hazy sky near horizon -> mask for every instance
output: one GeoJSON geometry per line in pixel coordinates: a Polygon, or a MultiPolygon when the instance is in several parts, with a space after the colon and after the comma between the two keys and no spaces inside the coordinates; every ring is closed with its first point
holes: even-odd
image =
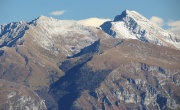
{"type": "Polygon", "coordinates": [[[57,19],[80,20],[94,17],[99,18],[107,18],[112,19],[126,9],[130,10],[134,10],[141,14],[147,18],[149,19],[153,16],[156,16],[153,20],[157,21],[156,17],[160,19],[156,22],[160,22],[163,27],[167,29],[167,23],[171,21],[176,21],[180,20],[180,0],[93,0],[89,1],[85,0],[0,0],[0,25],[12,22],[17,22],[23,20],[28,22],[36,18],[41,15],[48,16],[50,16],[57,19]]]}

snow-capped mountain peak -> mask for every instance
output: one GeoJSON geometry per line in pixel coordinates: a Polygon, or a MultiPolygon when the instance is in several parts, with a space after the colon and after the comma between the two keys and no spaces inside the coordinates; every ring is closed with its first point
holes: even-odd
{"type": "Polygon", "coordinates": [[[136,20],[137,21],[141,20],[142,21],[146,21],[147,23],[148,19],[138,13],[139,12],[126,10],[122,12],[121,15],[117,15],[114,19],[115,23],[117,21],[126,21],[126,19],[130,18],[136,20]]]}
{"type": "Polygon", "coordinates": [[[105,23],[101,25],[102,30],[103,30],[110,35],[116,38],[133,39],[137,39],[141,41],[146,42],[152,43],[157,45],[161,45],[171,47],[178,49],[180,49],[180,36],[174,34],[168,31],[164,30],[151,22],[146,18],[140,14],[135,11],[132,11],[126,10],[122,12],[121,15],[117,15],[113,21],[105,22],[105,23]]]}
{"type": "MultiPolygon", "coordinates": [[[[61,23],[66,23],[68,25],[69,24],[73,24],[76,22],[72,20],[62,20],[54,19],[54,18],[41,15],[40,17],[39,15],[39,17],[35,19],[28,23],[31,24],[38,25],[36,24],[40,25],[44,26],[42,25],[47,26],[49,25],[50,26],[58,26],[63,24],[61,23]]],[[[66,26],[65,24],[64,26],[66,26]]]]}
{"type": "Polygon", "coordinates": [[[43,22],[52,21],[53,19],[53,18],[41,15],[42,16],[40,16],[36,19],[34,20],[37,22],[43,22]]]}

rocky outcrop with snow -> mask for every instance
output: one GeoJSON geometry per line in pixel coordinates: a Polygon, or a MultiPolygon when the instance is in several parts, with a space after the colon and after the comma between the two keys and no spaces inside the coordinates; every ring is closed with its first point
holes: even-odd
{"type": "Polygon", "coordinates": [[[43,100],[34,92],[29,88],[19,84],[15,83],[0,79],[0,109],[3,110],[47,110],[44,100],[43,100]]]}
{"type": "Polygon", "coordinates": [[[28,28],[27,24],[25,23],[27,22],[22,21],[20,22],[13,22],[6,25],[1,25],[0,28],[0,47],[2,47],[6,46],[10,47],[16,44],[22,44],[24,40],[23,37],[25,33],[25,32],[28,28]]]}

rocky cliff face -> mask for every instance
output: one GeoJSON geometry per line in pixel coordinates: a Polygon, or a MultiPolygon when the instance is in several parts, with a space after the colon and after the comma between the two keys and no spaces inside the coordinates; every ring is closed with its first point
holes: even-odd
{"type": "Polygon", "coordinates": [[[0,109],[3,110],[47,110],[44,100],[43,100],[34,92],[29,88],[24,86],[24,85],[19,84],[15,83],[0,79],[0,98],[1,96],[0,103],[0,109]]]}
{"type": "Polygon", "coordinates": [[[180,63],[179,36],[173,34],[162,29],[151,23],[141,15],[134,11],[125,10],[122,14],[115,17],[114,21],[104,23],[100,29],[84,26],[75,21],[61,20],[57,20],[49,17],[41,16],[29,23],[26,22],[12,23],[6,25],[2,25],[0,29],[0,79],[6,80],[1,82],[3,86],[0,90],[6,97],[0,95],[7,103],[2,103],[0,107],[4,109],[4,106],[13,107],[17,105],[18,109],[30,109],[33,107],[39,109],[60,110],[69,110],[90,109],[94,110],[98,109],[107,110],[129,110],[134,109],[143,110],[147,109],[164,110],[169,109],[176,110],[180,109],[180,81],[180,63]],[[9,81],[18,83],[17,89],[11,89],[9,85],[16,84],[8,82],[9,81]],[[26,91],[26,88],[32,92],[22,92],[21,90],[26,91]],[[8,93],[3,92],[8,87],[8,93]],[[45,100],[46,107],[45,108],[44,103],[41,99],[45,100]],[[19,103],[18,103],[14,100],[19,100],[19,103]]]}

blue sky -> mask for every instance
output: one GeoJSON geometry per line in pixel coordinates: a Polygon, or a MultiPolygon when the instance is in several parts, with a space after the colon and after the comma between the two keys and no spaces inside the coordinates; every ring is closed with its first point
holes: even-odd
{"type": "Polygon", "coordinates": [[[30,21],[36,18],[41,15],[48,16],[50,16],[57,19],[69,19],[78,20],[85,19],[93,17],[102,18],[108,18],[113,19],[116,15],[121,14],[122,11],[126,9],[131,10],[135,10],[149,19],[153,16],[156,16],[162,18],[164,23],[163,27],[167,29],[166,23],[170,21],[176,21],[180,20],[180,0],[0,0],[0,24],[5,24],[11,22],[15,22],[23,20],[26,21],[30,21]],[[53,13],[57,16],[50,12],[54,12],[55,11],[61,11],[58,13],[59,12],[53,13]]]}

